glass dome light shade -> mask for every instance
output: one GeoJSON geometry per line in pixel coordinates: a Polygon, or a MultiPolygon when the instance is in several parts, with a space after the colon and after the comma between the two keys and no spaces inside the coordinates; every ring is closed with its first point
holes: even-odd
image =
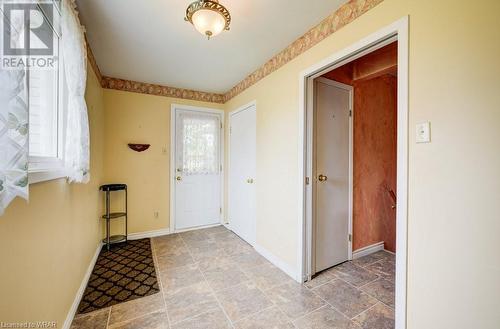
{"type": "Polygon", "coordinates": [[[206,35],[210,38],[219,34],[224,30],[225,26],[225,20],[223,16],[219,13],[215,11],[208,9],[200,9],[193,14],[192,18],[192,22],[197,31],[198,31],[204,35],[206,35]]]}

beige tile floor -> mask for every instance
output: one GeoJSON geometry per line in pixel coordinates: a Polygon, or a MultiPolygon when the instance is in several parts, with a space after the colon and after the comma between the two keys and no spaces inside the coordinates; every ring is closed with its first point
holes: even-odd
{"type": "Polygon", "coordinates": [[[256,252],[247,244],[223,226],[153,238],[153,252],[161,289],[161,293],[121,304],[75,318],[72,328],[114,329],[123,328],[157,329],[246,328],[292,328],[385,329],[394,328],[394,280],[395,264],[394,255],[382,251],[335,267],[323,272],[304,285],[298,284],[256,252]]]}

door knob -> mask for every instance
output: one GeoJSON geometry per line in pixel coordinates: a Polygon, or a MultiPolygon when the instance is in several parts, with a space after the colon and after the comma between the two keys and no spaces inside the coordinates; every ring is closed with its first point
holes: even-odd
{"type": "Polygon", "coordinates": [[[177,176],[176,179],[177,181],[181,181],[182,179],[182,177],[181,176],[177,176]]]}
{"type": "Polygon", "coordinates": [[[327,181],[328,177],[322,174],[321,173],[318,177],[318,180],[321,182],[327,181]]]}
{"type": "Polygon", "coordinates": [[[252,178],[248,178],[250,179],[247,179],[247,183],[249,184],[253,184],[254,180],[252,178]]]}

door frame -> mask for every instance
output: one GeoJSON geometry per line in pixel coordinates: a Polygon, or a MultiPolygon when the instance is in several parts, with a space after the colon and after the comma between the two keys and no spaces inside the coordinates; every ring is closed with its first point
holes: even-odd
{"type": "MultiPolygon", "coordinates": [[[[226,220],[227,222],[228,228],[232,230],[231,222],[230,203],[231,194],[230,191],[230,187],[231,181],[230,183],[231,161],[231,126],[232,116],[249,108],[253,106],[255,107],[255,111],[257,112],[257,102],[258,101],[254,100],[228,113],[228,127],[229,127],[228,131],[227,154],[227,186],[228,190],[227,197],[227,216],[226,220]]],[[[246,241],[253,247],[255,247],[256,243],[257,226],[255,217],[254,227],[254,231],[255,235],[252,237],[252,241],[246,241]]],[[[257,181],[256,176],[253,180],[257,181]]]]}
{"type": "MultiPolygon", "coordinates": [[[[349,85],[322,77],[318,77],[311,80],[315,81],[339,88],[349,92],[349,109],[350,113],[349,120],[349,151],[348,188],[348,256],[348,260],[352,260],[352,256],[353,252],[352,247],[353,221],[353,127],[354,113],[353,106],[354,88],[349,85]]],[[[310,257],[311,261],[311,273],[315,271],[315,267],[316,263],[315,258],[316,239],[315,235],[317,218],[316,217],[315,208],[316,210],[317,183],[314,179],[317,173],[316,170],[316,161],[315,154],[317,154],[316,147],[316,143],[311,143],[312,151],[311,156],[312,164],[311,162],[312,175],[308,176],[312,187],[311,191],[312,193],[311,197],[312,203],[310,208],[312,217],[311,246],[311,253],[310,257]]],[[[313,120],[312,123],[313,135],[316,135],[316,127],[313,120]]],[[[314,88],[311,92],[314,104],[316,96],[314,88]]]]}
{"type": "Polygon", "coordinates": [[[403,329],[407,328],[407,265],[408,257],[407,238],[408,216],[408,149],[409,145],[408,130],[408,74],[408,57],[409,53],[408,32],[408,26],[409,18],[406,16],[349,46],[327,57],[303,71],[299,75],[299,125],[298,130],[299,136],[298,151],[299,157],[298,166],[299,170],[298,193],[298,236],[297,261],[298,267],[297,280],[302,282],[307,280],[310,273],[312,207],[311,186],[306,184],[307,177],[312,177],[311,166],[311,146],[312,102],[310,93],[313,89],[312,80],[316,77],[365,55],[394,41],[398,40],[398,49],[397,134],[397,189],[398,201],[396,207],[396,278],[395,329],[403,329]]]}
{"type": "Polygon", "coordinates": [[[224,127],[224,111],[218,109],[203,107],[178,104],[173,103],[171,106],[170,129],[170,210],[170,233],[194,230],[207,227],[217,226],[223,223],[225,207],[224,200],[224,179],[225,175],[224,160],[224,148],[225,144],[224,140],[225,136],[224,127]],[[221,205],[220,220],[219,224],[203,226],[192,228],[177,230],[175,228],[176,186],[176,170],[175,162],[176,140],[175,142],[176,134],[176,110],[190,111],[195,112],[210,113],[219,115],[221,125],[219,146],[220,148],[220,182],[221,186],[220,199],[221,205]]]}

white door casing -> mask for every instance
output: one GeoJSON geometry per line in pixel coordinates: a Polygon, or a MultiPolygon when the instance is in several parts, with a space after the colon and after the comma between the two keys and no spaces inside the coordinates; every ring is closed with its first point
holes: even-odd
{"type": "Polygon", "coordinates": [[[365,55],[394,41],[398,40],[398,50],[397,127],[397,189],[398,201],[396,207],[396,271],[395,298],[395,329],[407,329],[407,272],[408,250],[407,245],[408,223],[408,131],[409,109],[408,90],[409,60],[409,17],[405,16],[393,23],[386,26],[345,48],[334,53],[299,73],[299,117],[298,128],[299,138],[298,151],[299,155],[298,164],[299,171],[298,192],[299,207],[298,212],[298,231],[297,262],[299,266],[296,276],[297,282],[303,282],[309,279],[311,274],[312,234],[312,187],[307,178],[312,176],[311,138],[312,130],[312,80],[321,76],[325,73],[365,55]]]}
{"type": "Polygon", "coordinates": [[[314,190],[315,209],[314,224],[314,274],[350,259],[351,248],[349,239],[352,215],[352,189],[351,185],[352,161],[352,131],[351,116],[353,87],[323,78],[316,78],[315,83],[315,138],[314,157],[315,161],[314,190]]]}
{"type": "Polygon", "coordinates": [[[229,203],[229,225],[232,231],[250,244],[254,246],[256,238],[256,210],[255,208],[256,196],[256,103],[251,103],[231,113],[229,118],[230,122],[229,155],[229,195],[228,199],[229,203]]]}
{"type": "Polygon", "coordinates": [[[171,232],[179,231],[220,224],[222,219],[223,171],[222,163],[223,155],[223,111],[175,104],[172,106],[171,125],[171,208],[171,232]]]}

